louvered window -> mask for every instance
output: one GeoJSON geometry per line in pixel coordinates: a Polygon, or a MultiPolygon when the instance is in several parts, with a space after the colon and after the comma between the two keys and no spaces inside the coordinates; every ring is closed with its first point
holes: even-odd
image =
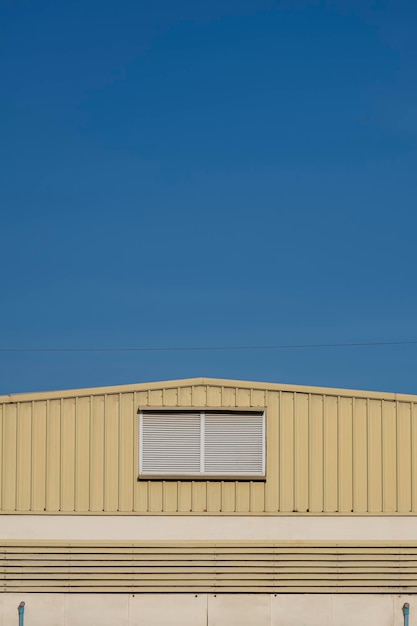
{"type": "Polygon", "coordinates": [[[179,477],[188,476],[261,477],[265,476],[265,418],[262,412],[215,411],[141,411],[139,419],[139,472],[141,476],[179,477]]]}

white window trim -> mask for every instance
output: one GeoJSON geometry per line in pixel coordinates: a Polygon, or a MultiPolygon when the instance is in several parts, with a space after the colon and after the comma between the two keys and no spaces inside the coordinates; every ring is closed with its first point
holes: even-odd
{"type": "Polygon", "coordinates": [[[155,473],[144,472],[142,463],[143,457],[143,417],[144,413],[153,412],[164,412],[160,410],[151,408],[140,410],[138,414],[139,420],[139,444],[138,448],[139,456],[139,478],[153,480],[166,479],[170,480],[195,478],[200,480],[204,480],[212,478],[216,479],[237,480],[265,480],[266,476],[266,421],[265,410],[249,409],[238,410],[232,409],[232,413],[251,413],[261,415],[262,452],[262,473],[248,473],[243,474],[236,472],[231,473],[217,472],[205,473],[204,468],[205,456],[203,451],[205,446],[205,420],[206,412],[211,413],[226,413],[230,410],[226,407],[206,410],[179,407],[174,409],[166,409],[167,413],[179,412],[180,413],[200,413],[200,473],[193,472],[183,473],[177,475],[163,472],[155,473]]]}

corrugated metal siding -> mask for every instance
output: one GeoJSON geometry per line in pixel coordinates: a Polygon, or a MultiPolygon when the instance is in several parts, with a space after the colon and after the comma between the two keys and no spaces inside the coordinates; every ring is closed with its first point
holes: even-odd
{"type": "Polygon", "coordinates": [[[11,402],[6,399],[0,403],[0,511],[42,512],[211,513],[341,513],[404,514],[417,512],[417,410],[413,401],[382,398],[349,395],[285,390],[223,384],[198,384],[154,388],[108,393],[99,392],[71,397],[68,392],[61,399],[54,394],[37,399],[11,402]],[[258,408],[266,410],[267,453],[266,481],[138,481],[138,407],[162,408],[258,408]]]}
{"type": "Polygon", "coordinates": [[[292,593],[417,593],[417,544],[347,543],[243,543],[148,543],[78,543],[48,542],[41,543],[7,542],[0,546],[1,573],[0,579],[3,592],[120,592],[139,593],[143,592],[292,593]]]}

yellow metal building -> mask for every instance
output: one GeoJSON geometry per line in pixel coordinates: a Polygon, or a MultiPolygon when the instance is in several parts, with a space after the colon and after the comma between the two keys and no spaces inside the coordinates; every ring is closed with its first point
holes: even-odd
{"type": "Polygon", "coordinates": [[[186,380],[0,397],[0,534],[2,567],[1,624],[12,623],[20,600],[26,601],[26,619],[33,624],[127,624],[248,625],[337,624],[402,624],[401,605],[412,598],[417,589],[417,396],[198,378],[186,380]]]}

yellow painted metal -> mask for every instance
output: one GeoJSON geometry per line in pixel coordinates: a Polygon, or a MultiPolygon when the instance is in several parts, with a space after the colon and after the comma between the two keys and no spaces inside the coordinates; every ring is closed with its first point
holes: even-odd
{"type": "Polygon", "coordinates": [[[316,394],[309,394],[309,473],[308,471],[309,510],[314,513],[323,512],[323,455],[324,451],[323,426],[324,397],[316,394]]]}
{"type": "Polygon", "coordinates": [[[45,505],[46,511],[60,511],[60,506],[61,485],[60,478],[61,437],[61,400],[57,399],[47,400],[47,416],[46,439],[46,482],[45,505]]]}
{"type": "Polygon", "coordinates": [[[417,397],[393,394],[206,379],[187,380],[72,391],[0,396],[0,512],[36,513],[217,514],[375,514],[412,514],[417,512],[417,397]],[[138,480],[138,408],[242,409],[259,408],[266,411],[267,452],[265,481],[138,480]]]}
{"type": "MultiPolygon", "coordinates": [[[[43,511],[45,507],[46,491],[46,472],[47,450],[47,401],[39,401],[33,403],[32,414],[32,423],[36,425],[31,438],[31,490],[31,509],[34,511],[43,511]]],[[[77,468],[81,469],[81,465],[77,463],[77,468]]],[[[78,446],[78,450],[82,449],[78,446]]]]}
{"type": "Polygon", "coordinates": [[[121,593],[162,592],[169,593],[206,591],[220,593],[230,592],[251,593],[277,592],[282,593],[371,593],[415,593],[417,589],[417,542],[411,542],[267,542],[134,542],[104,542],[6,541],[0,545],[0,579],[3,592],[64,592],[68,591],[85,593],[113,591],[121,593]]]}
{"type": "Polygon", "coordinates": [[[367,437],[368,430],[367,419],[367,410],[368,400],[363,398],[353,398],[353,409],[352,448],[353,476],[353,510],[359,513],[365,513],[368,509],[368,473],[367,468],[368,460],[367,437]]]}

